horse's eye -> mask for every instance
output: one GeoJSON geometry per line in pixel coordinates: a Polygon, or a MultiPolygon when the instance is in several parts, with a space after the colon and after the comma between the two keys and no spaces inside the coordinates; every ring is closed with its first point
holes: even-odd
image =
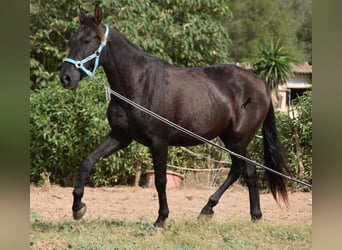
{"type": "Polygon", "coordinates": [[[84,42],[86,44],[90,43],[91,39],[85,39],[84,42]]]}

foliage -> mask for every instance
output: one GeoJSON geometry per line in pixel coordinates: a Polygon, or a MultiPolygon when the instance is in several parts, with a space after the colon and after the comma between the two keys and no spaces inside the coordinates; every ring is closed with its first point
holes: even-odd
{"type": "Polygon", "coordinates": [[[312,179],[312,91],[307,91],[301,96],[296,99],[295,105],[297,113],[297,117],[293,121],[295,127],[298,131],[300,138],[300,143],[302,147],[303,152],[302,153],[304,168],[305,166],[304,173],[304,178],[308,179],[312,179]]]}
{"type": "Polygon", "coordinates": [[[243,62],[252,55],[257,53],[259,47],[264,46],[271,40],[281,39],[291,54],[296,55],[297,61],[311,61],[311,30],[312,0],[260,0],[256,1],[242,0],[230,0],[229,6],[233,14],[231,18],[226,21],[232,43],[229,48],[229,57],[238,62],[243,62]]]}
{"type": "MultiPolygon", "coordinates": [[[[103,0],[98,2],[104,13],[104,22],[118,29],[139,46],[147,52],[180,66],[191,66],[224,63],[228,61],[243,61],[251,55],[256,53],[259,47],[265,45],[269,40],[280,38],[293,55],[298,55],[299,60],[311,60],[311,14],[312,0],[301,1],[297,0],[278,1],[268,0],[256,1],[216,0],[171,0],[163,1],[103,0]]],[[[51,1],[31,0],[30,5],[30,79],[37,86],[45,86],[56,74],[62,64],[62,60],[68,53],[68,41],[77,28],[76,8],[80,6],[91,14],[94,9],[94,2],[78,0],[70,2],[65,0],[51,1]]]]}
{"type": "Polygon", "coordinates": [[[278,91],[278,86],[284,84],[292,73],[292,69],[295,61],[284,49],[281,45],[279,40],[275,43],[271,40],[269,46],[260,48],[260,52],[249,60],[252,65],[254,73],[258,75],[266,84],[271,90],[278,91]]]}
{"type": "Polygon", "coordinates": [[[107,17],[106,22],[111,24],[116,27],[130,38],[133,42],[142,47],[143,50],[178,66],[191,66],[215,64],[227,62],[227,49],[230,42],[227,31],[223,24],[223,17],[230,14],[226,1],[222,0],[190,0],[185,1],[181,0],[155,1],[146,0],[144,1],[119,0],[115,1],[104,1],[103,4],[108,6],[103,8],[108,14],[104,13],[107,17]],[[114,16],[108,13],[112,9],[117,10],[114,16]]]}
{"type": "MultiPolygon", "coordinates": [[[[104,97],[104,91],[92,82],[84,81],[79,88],[77,93],[65,90],[55,82],[50,83],[47,87],[37,91],[31,91],[30,100],[30,150],[31,160],[30,177],[32,182],[38,183],[44,181],[41,176],[48,173],[51,182],[57,184],[70,186],[73,185],[78,173],[81,163],[90,152],[97,147],[106,134],[109,132],[109,127],[106,117],[106,110],[107,104],[104,97]]],[[[104,159],[97,164],[89,180],[89,185],[96,186],[105,185],[124,184],[133,183],[137,164],[142,163],[142,169],[146,169],[150,165],[148,149],[142,146],[134,143],[128,148],[118,152],[115,156],[104,159]]]]}
{"type": "Polygon", "coordinates": [[[300,26],[296,34],[298,43],[299,50],[303,52],[304,52],[304,56],[302,60],[303,61],[307,61],[312,64],[312,0],[292,0],[292,4],[291,8],[294,12],[294,15],[299,22],[300,22],[300,26]]]}
{"type": "MultiPolygon", "coordinates": [[[[149,53],[180,66],[208,65],[227,62],[227,49],[230,42],[227,30],[223,24],[223,17],[230,15],[226,0],[193,0],[183,1],[179,0],[157,1],[109,0],[100,2],[100,6],[103,10],[104,23],[116,28],[144,50],[149,53]]],[[[65,0],[45,2],[38,0],[33,0],[30,4],[30,43],[31,47],[30,58],[31,80],[36,84],[43,86],[53,77],[62,65],[62,59],[68,54],[68,41],[77,28],[76,8],[80,5],[88,14],[93,14],[94,6],[93,2],[75,1],[70,2],[65,0]]]]}
{"type": "Polygon", "coordinates": [[[312,231],[310,226],[295,226],[273,225],[264,222],[252,223],[249,221],[233,221],[228,223],[221,223],[213,221],[197,220],[167,221],[165,226],[165,230],[157,230],[152,226],[152,222],[144,218],[136,222],[132,222],[123,220],[91,219],[84,220],[77,222],[65,220],[55,222],[43,220],[37,216],[31,217],[30,245],[34,247],[39,245],[41,248],[54,247],[53,249],[308,249],[312,248],[312,231]]]}
{"type": "Polygon", "coordinates": [[[60,67],[63,59],[66,55],[68,46],[68,40],[76,29],[77,23],[73,20],[76,12],[71,7],[80,5],[82,1],[73,1],[71,6],[71,2],[66,0],[53,1],[31,0],[30,3],[30,80],[37,86],[43,87],[44,86],[53,79],[60,67]]]}

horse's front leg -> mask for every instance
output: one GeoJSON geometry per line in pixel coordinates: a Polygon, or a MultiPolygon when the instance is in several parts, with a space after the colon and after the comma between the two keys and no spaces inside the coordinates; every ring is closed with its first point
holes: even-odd
{"type": "Polygon", "coordinates": [[[167,181],[166,174],[166,167],[168,152],[168,145],[162,142],[160,143],[155,143],[151,148],[153,163],[155,174],[155,184],[158,194],[159,206],[158,217],[153,226],[159,227],[163,227],[164,223],[168,216],[169,212],[168,203],[167,205],[166,188],[167,181]]]}
{"type": "Polygon", "coordinates": [[[114,153],[118,150],[127,146],[130,144],[131,140],[127,138],[119,138],[121,140],[115,139],[110,133],[99,146],[89,155],[86,158],[82,164],[77,181],[75,187],[73,191],[73,195],[74,199],[72,208],[73,214],[73,218],[77,220],[82,218],[86,211],[86,205],[81,201],[83,196],[85,183],[88,176],[94,165],[101,159],[110,155],[114,153]]]}

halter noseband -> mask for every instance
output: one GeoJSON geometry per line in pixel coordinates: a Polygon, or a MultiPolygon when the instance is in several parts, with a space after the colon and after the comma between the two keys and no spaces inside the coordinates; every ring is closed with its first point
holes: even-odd
{"type": "Polygon", "coordinates": [[[78,69],[80,69],[84,71],[88,76],[93,77],[97,68],[98,68],[99,64],[99,57],[101,53],[107,42],[108,32],[109,34],[109,29],[107,25],[105,25],[106,31],[105,29],[105,34],[104,38],[101,42],[98,48],[94,53],[87,57],[79,61],[69,58],[65,58],[64,61],[72,64],[78,69]],[[88,62],[95,58],[95,62],[94,67],[92,72],[85,67],[84,64],[88,62]]]}

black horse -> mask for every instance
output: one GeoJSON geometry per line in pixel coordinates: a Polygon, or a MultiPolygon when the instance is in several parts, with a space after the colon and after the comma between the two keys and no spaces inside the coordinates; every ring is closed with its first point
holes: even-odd
{"type": "MultiPolygon", "coordinates": [[[[247,146],[262,124],[265,166],[280,172],[287,167],[282,155],[276,129],[274,113],[269,90],[262,81],[252,73],[234,65],[218,65],[207,67],[183,68],[173,66],[165,61],[146,54],[115,29],[111,29],[102,23],[102,11],[96,6],[94,16],[86,16],[82,10],[78,9],[78,17],[81,25],[70,41],[70,52],[60,72],[60,79],[64,88],[75,90],[79,81],[95,72],[97,66],[102,65],[109,82],[111,89],[173,122],[209,140],[219,137],[227,148],[243,156],[247,156],[247,146]]],[[[104,140],[83,162],[73,193],[74,199],[72,208],[74,219],[79,219],[86,213],[86,205],[81,202],[86,179],[94,165],[102,158],[107,157],[130,144],[134,140],[150,148],[155,172],[155,185],[158,193],[159,203],[158,217],[154,225],[161,228],[169,214],[166,193],[166,168],[169,145],[188,146],[200,144],[201,142],[134,108],[112,95],[107,112],[107,116],[111,129],[104,140]]],[[[213,209],[226,189],[242,175],[248,185],[251,217],[253,220],[262,218],[256,176],[256,166],[232,155],[232,165],[227,179],[211,197],[203,208],[200,215],[209,217],[214,214],[213,209]]],[[[283,178],[267,171],[271,192],[278,203],[279,197],[287,206],[288,200],[286,185],[283,178]]]]}

